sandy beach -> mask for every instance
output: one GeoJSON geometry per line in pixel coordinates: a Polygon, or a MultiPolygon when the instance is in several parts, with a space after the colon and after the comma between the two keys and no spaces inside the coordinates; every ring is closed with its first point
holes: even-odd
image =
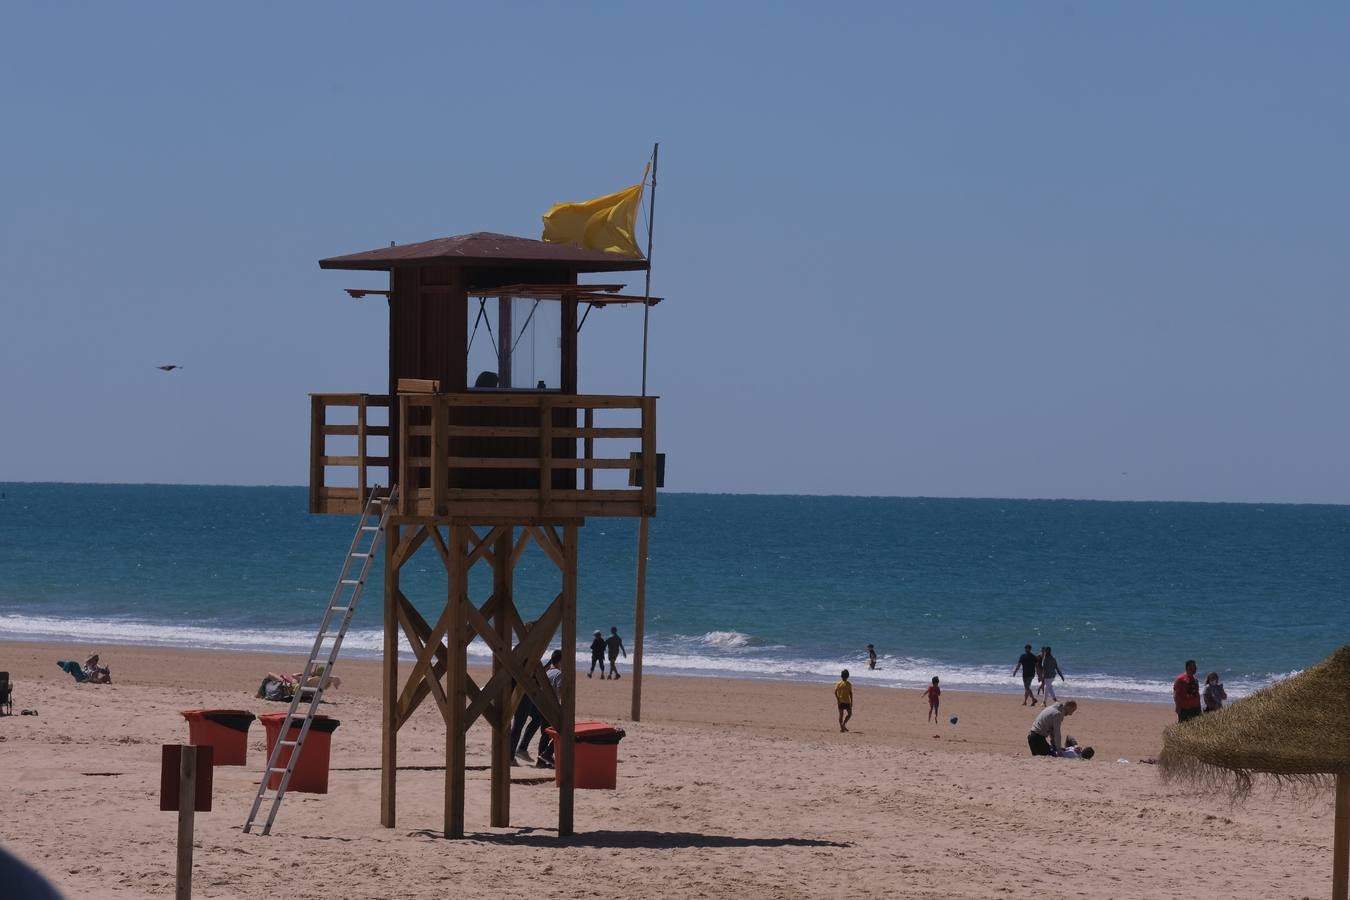
{"type": "MultiPolygon", "coordinates": [[[[444,732],[434,705],[427,703],[400,733],[399,822],[392,830],[379,826],[379,670],[376,662],[343,660],[327,712],[342,722],[335,735],[329,795],[288,794],[271,837],[241,831],[265,758],[262,726],[250,730],[248,766],[215,769],[214,811],[197,816],[194,894],[202,897],[427,898],[468,891],[496,896],[765,897],[890,896],[912,898],[1146,898],[1321,897],[1329,892],[1332,813],[1329,797],[1293,798],[1261,789],[1242,807],[1195,789],[1165,786],[1145,759],[1157,754],[1170,706],[1086,700],[1065,730],[1099,751],[1091,763],[1031,758],[1024,739],[1034,712],[1012,695],[945,692],[940,725],[926,724],[922,690],[857,689],[851,733],[838,733],[831,685],[668,677],[645,678],[642,722],[629,721],[630,681],[578,680],[578,719],[603,719],[625,728],[615,791],[577,791],[575,837],[556,838],[556,793],[549,772],[520,767],[512,792],[512,829],[488,829],[488,733],[479,723],[470,732],[466,840],[442,839],[444,732]]],[[[119,899],[173,894],[175,815],[158,811],[159,745],[188,740],[180,709],[199,707],[283,711],[252,696],[263,671],[296,668],[296,656],[108,646],[100,649],[113,674],[112,686],[79,685],[54,665],[94,648],[0,643],[0,669],[12,673],[16,716],[0,719],[0,784],[4,790],[3,845],[39,869],[67,896],[119,899]]]]}

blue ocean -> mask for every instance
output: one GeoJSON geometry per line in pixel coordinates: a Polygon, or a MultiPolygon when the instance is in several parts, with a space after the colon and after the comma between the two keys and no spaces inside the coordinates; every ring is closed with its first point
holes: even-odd
{"type": "MultiPolygon", "coordinates": [[[[650,532],[645,672],[828,682],[847,666],[859,683],[915,689],[937,674],[947,688],[1021,692],[1010,673],[1023,644],[1051,644],[1075,695],[1164,702],[1185,658],[1221,673],[1231,696],[1240,696],[1317,661],[1350,639],[1350,506],[663,494],[650,532]],[[866,644],[874,643],[881,659],[875,672],[862,663],[866,644]]],[[[122,643],[251,651],[307,649],[339,572],[357,519],[307,514],[305,488],[0,483],[0,639],[69,643],[73,651],[122,643]]],[[[592,518],[580,532],[579,637],[616,625],[632,649],[637,540],[636,521],[592,518]]],[[[534,547],[524,555],[516,578],[517,602],[527,618],[543,609],[561,587],[557,569],[534,547]]],[[[433,622],[446,589],[439,559],[425,546],[404,571],[404,591],[433,622]]],[[[382,647],[378,572],[344,645],[344,654],[373,657],[382,647]]],[[[471,593],[479,603],[490,593],[486,566],[480,566],[471,593]]]]}

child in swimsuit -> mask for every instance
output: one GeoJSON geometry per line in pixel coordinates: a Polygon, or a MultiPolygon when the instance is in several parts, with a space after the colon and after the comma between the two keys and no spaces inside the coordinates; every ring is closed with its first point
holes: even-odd
{"type": "Polygon", "coordinates": [[[929,703],[928,721],[938,722],[939,699],[941,692],[939,685],[939,678],[934,676],[930,686],[925,689],[924,693],[929,703]]]}

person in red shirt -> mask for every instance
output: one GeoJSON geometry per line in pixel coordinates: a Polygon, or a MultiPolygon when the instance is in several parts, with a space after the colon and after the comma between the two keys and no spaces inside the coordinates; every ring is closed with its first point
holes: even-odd
{"type": "Polygon", "coordinates": [[[1179,723],[1202,715],[1202,705],[1200,687],[1196,674],[1197,667],[1194,659],[1185,661],[1185,671],[1174,680],[1173,690],[1175,707],[1179,723]]]}

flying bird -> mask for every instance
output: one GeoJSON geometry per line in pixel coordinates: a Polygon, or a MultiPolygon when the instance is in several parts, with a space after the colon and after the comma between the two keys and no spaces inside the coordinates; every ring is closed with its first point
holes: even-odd
{"type": "Polygon", "coordinates": [[[182,366],[175,364],[167,364],[155,367],[161,370],[166,372],[170,372],[176,369],[182,368],[182,366]]]}

